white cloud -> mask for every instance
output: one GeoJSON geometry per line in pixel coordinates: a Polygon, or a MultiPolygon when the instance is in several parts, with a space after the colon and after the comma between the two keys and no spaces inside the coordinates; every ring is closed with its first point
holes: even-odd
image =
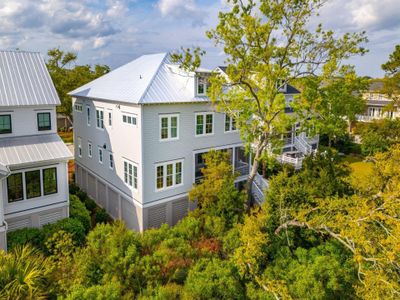
{"type": "Polygon", "coordinates": [[[191,12],[195,11],[196,7],[194,0],[160,0],[156,5],[163,16],[172,15],[179,15],[185,12],[191,12]]]}
{"type": "Polygon", "coordinates": [[[83,49],[84,43],[85,42],[79,41],[74,41],[71,46],[71,48],[75,51],[79,51],[83,49]]]}
{"type": "Polygon", "coordinates": [[[107,41],[106,38],[102,37],[98,37],[94,39],[93,44],[93,48],[96,49],[100,48],[105,46],[107,41]]]}

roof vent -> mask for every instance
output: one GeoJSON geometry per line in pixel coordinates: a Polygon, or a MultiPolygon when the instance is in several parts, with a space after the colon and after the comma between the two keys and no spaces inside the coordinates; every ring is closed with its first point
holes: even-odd
{"type": "Polygon", "coordinates": [[[138,76],[141,78],[139,79],[142,79],[142,75],[138,76]]]}

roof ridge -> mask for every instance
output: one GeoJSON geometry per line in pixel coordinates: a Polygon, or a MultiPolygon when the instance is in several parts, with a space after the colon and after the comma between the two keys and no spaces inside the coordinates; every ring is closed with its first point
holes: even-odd
{"type": "Polygon", "coordinates": [[[22,50],[18,50],[14,49],[16,50],[8,49],[0,49],[0,52],[6,52],[21,53],[28,53],[37,54],[41,54],[41,52],[39,51],[22,50]]]}
{"type": "Polygon", "coordinates": [[[148,92],[150,88],[154,81],[154,80],[158,74],[162,66],[163,66],[166,59],[170,54],[169,52],[166,52],[156,71],[149,82],[149,83],[141,96],[138,102],[138,104],[142,104],[142,101],[148,92]]]}

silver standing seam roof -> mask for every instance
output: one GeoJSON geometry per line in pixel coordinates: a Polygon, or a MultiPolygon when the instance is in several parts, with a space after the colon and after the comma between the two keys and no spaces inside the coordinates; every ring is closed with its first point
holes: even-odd
{"type": "Polygon", "coordinates": [[[36,52],[0,50],[0,107],[9,106],[55,105],[59,105],[60,101],[48,71],[44,60],[40,53],[36,52]]]}
{"type": "Polygon", "coordinates": [[[59,134],[48,134],[44,135],[39,135],[20,137],[13,137],[5,139],[0,139],[0,166],[2,165],[11,167],[20,165],[54,161],[66,161],[73,158],[71,153],[58,135],[59,134]]]}

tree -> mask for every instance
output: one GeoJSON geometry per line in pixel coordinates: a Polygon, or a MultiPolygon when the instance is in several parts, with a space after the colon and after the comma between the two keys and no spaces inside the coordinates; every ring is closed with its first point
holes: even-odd
{"type": "Polygon", "coordinates": [[[202,169],[203,176],[204,176],[201,182],[193,187],[189,194],[189,199],[193,201],[197,201],[198,209],[199,213],[214,216],[220,216],[224,218],[226,224],[233,224],[237,222],[243,214],[245,198],[242,192],[238,191],[235,185],[236,174],[234,174],[228,153],[220,151],[211,150],[211,151],[204,155],[205,163],[206,167],[202,169]]]}
{"type": "Polygon", "coordinates": [[[274,233],[278,234],[289,227],[305,228],[336,240],[351,252],[358,269],[358,277],[362,285],[356,287],[359,296],[369,299],[394,299],[400,296],[400,258],[399,254],[400,242],[398,238],[400,234],[400,203],[399,199],[400,193],[400,146],[392,146],[389,152],[377,154],[374,158],[374,175],[371,179],[370,189],[366,190],[361,187],[355,194],[341,197],[337,196],[325,198],[317,198],[312,202],[290,210],[287,219],[283,220],[274,233]]]}
{"type": "Polygon", "coordinates": [[[105,65],[95,65],[93,70],[90,65],[84,65],[82,66],[76,65],[77,58],[77,54],[70,52],[64,52],[58,48],[55,48],[48,50],[48,56],[47,67],[58,94],[60,98],[61,104],[57,109],[57,112],[62,114],[68,118],[71,122],[72,114],[72,100],[68,93],[77,88],[109,72],[110,68],[105,65]]]}
{"type": "Polygon", "coordinates": [[[389,60],[381,66],[385,72],[383,92],[385,94],[391,99],[393,99],[393,106],[399,106],[400,102],[400,45],[396,45],[393,53],[389,55],[389,60]]]}
{"type": "MultiPolygon", "coordinates": [[[[228,0],[230,11],[219,13],[219,23],[215,29],[207,32],[207,36],[218,46],[222,46],[227,59],[226,75],[216,75],[210,79],[211,87],[209,94],[212,101],[217,104],[217,108],[236,119],[242,138],[245,142],[248,150],[253,152],[252,159],[252,168],[248,178],[248,209],[252,206],[251,187],[260,162],[264,160],[268,152],[280,144],[279,139],[296,120],[285,113],[286,101],[281,88],[286,84],[290,84],[305,76],[315,77],[322,71],[320,82],[325,82],[335,77],[346,75],[344,89],[347,95],[351,87],[349,79],[355,76],[351,68],[342,66],[343,60],[355,55],[364,53],[365,49],[359,46],[365,39],[364,33],[345,34],[337,39],[333,32],[323,30],[321,24],[313,31],[309,29],[309,20],[326,1],[320,0],[283,0],[275,1],[269,0],[253,1],[228,0]]],[[[173,59],[182,62],[183,67],[188,67],[190,58],[195,61],[194,67],[199,64],[198,57],[203,54],[197,50],[186,55],[176,54],[173,59]]],[[[313,85],[308,85],[308,94],[319,93],[318,82],[313,81],[313,85]]],[[[329,102],[335,96],[329,94],[329,102]]]]}

